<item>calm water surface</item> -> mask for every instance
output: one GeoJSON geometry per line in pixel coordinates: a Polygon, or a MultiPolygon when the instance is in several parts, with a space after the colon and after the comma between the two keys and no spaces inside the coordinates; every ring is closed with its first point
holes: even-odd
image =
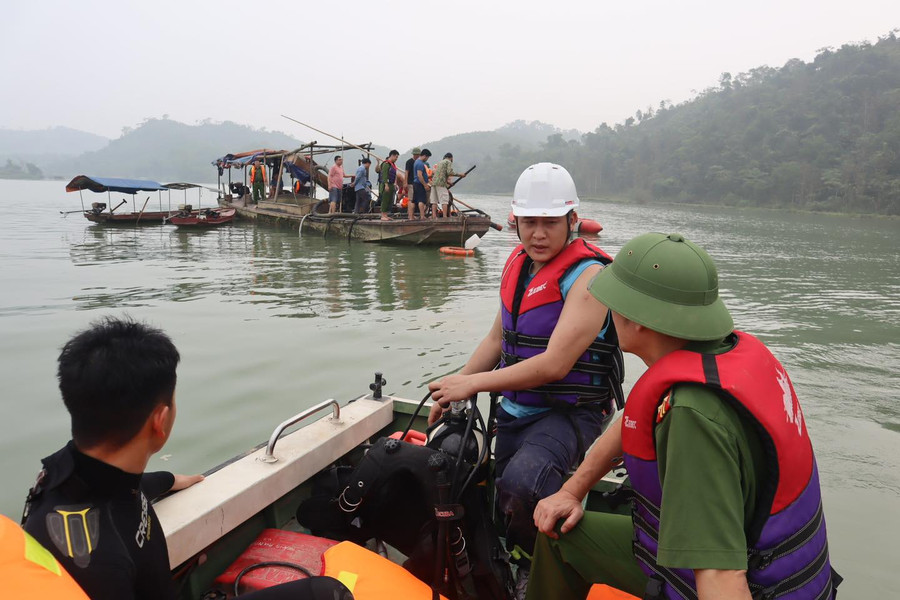
{"type": "MultiPolygon", "coordinates": [[[[487,330],[499,306],[497,289],[502,262],[517,242],[514,232],[488,232],[473,259],[447,258],[430,249],[387,247],[298,236],[296,230],[259,227],[244,223],[208,232],[183,232],[174,227],[112,228],[91,224],[78,214],[62,218],[58,211],[80,208],[78,196],[65,193],[63,182],[0,181],[0,208],[4,216],[0,241],[0,380],[3,384],[0,455],[5,482],[0,491],[0,511],[16,518],[41,459],[67,440],[68,421],[55,386],[55,358],[67,337],[100,316],[128,314],[166,329],[182,353],[178,387],[178,421],[171,441],[149,468],[199,473],[267,438],[275,424],[303,408],[330,397],[345,401],[365,392],[375,370],[384,371],[389,393],[420,399],[429,380],[459,368],[487,330]]],[[[633,236],[646,231],[678,231],[707,248],[718,264],[723,294],[739,328],[759,335],[788,368],[802,402],[819,461],[834,563],[846,578],[843,598],[887,598],[897,593],[890,577],[897,566],[900,514],[900,341],[900,221],[704,208],[644,207],[588,202],[581,214],[601,221],[606,229],[597,242],[611,254],[633,236]]],[[[508,198],[463,196],[504,223],[508,198]]],[[[628,381],[640,375],[642,364],[630,359],[628,381]]]]}

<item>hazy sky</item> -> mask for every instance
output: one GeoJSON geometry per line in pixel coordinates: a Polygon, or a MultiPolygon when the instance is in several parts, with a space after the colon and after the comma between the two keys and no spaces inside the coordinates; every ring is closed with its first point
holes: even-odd
{"type": "Polygon", "coordinates": [[[456,133],[493,129],[515,119],[538,120],[564,128],[592,130],[602,122],[616,123],[663,99],[677,103],[716,83],[721,72],[736,74],[764,64],[778,68],[791,58],[812,59],[819,48],[875,39],[900,25],[900,0],[792,0],[744,2],[676,0],[612,1],[515,1],[395,2],[390,0],[337,2],[300,0],[265,2],[132,0],[104,1],[40,0],[4,2],[0,31],[1,128],[32,129],[61,125],[114,137],[146,118],[164,116],[190,124],[204,119],[225,120],[287,132],[305,141],[327,139],[280,117],[283,113],[356,142],[371,141],[405,150],[416,144],[456,133]]]}

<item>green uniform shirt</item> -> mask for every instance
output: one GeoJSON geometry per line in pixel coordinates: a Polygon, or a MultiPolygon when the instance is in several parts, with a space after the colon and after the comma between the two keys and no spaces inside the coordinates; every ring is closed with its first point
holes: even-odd
{"type": "MultiPolygon", "coordinates": [[[[708,387],[695,384],[678,384],[673,387],[669,410],[655,431],[659,470],[663,490],[658,559],[660,565],[672,568],[739,570],[747,568],[747,532],[755,509],[760,484],[768,476],[763,445],[752,423],[739,417],[735,409],[708,387]]],[[[728,341],[693,342],[685,349],[716,354],[722,353],[732,347],[728,341]]]]}
{"type": "Polygon", "coordinates": [[[379,169],[380,173],[380,183],[385,186],[389,185],[393,185],[389,180],[391,168],[395,168],[395,165],[393,165],[387,161],[384,161],[381,165],[379,169]]]}

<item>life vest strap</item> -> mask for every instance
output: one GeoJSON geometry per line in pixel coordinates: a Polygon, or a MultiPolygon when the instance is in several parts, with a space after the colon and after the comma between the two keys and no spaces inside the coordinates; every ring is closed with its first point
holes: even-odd
{"type": "Polygon", "coordinates": [[[793,552],[804,545],[817,534],[823,524],[823,509],[821,501],[815,513],[807,523],[799,530],[772,548],[763,551],[751,550],[748,559],[748,568],[752,570],[765,570],[773,561],[793,552]]]}
{"type": "MultiPolygon", "coordinates": [[[[818,576],[828,564],[828,547],[826,543],[813,561],[802,570],[790,577],[780,581],[774,586],[766,587],[750,582],[749,587],[754,599],[765,600],[773,600],[784,594],[803,587],[818,576]]],[[[834,585],[829,576],[829,581],[822,593],[829,591],[834,585]]],[[[820,594],[819,598],[828,598],[831,596],[820,594]]]]}
{"type": "MultiPolygon", "coordinates": [[[[550,337],[527,335],[514,330],[504,329],[500,332],[502,340],[509,344],[518,346],[534,348],[542,348],[546,349],[549,343],[550,337]]],[[[615,344],[612,344],[598,340],[596,340],[585,350],[589,352],[608,353],[614,352],[619,347],[615,344]]]]}
{"type": "Polygon", "coordinates": [[[638,502],[639,504],[649,512],[659,521],[661,516],[661,511],[658,506],[636,490],[632,490],[634,501],[638,502]]]}
{"type": "Polygon", "coordinates": [[[697,593],[690,584],[686,581],[675,571],[666,567],[659,566],[656,561],[655,556],[647,549],[635,541],[633,544],[633,552],[636,559],[642,563],[651,571],[655,573],[679,593],[680,597],[686,600],[698,600],[697,593]]]}
{"type": "MultiPolygon", "coordinates": [[[[573,366],[570,372],[575,372],[606,377],[618,373],[617,365],[611,363],[614,361],[604,362],[600,362],[576,361],[573,366]]],[[[501,358],[506,366],[510,366],[527,359],[518,355],[501,350],[501,358]]],[[[590,389],[590,393],[596,393],[597,386],[586,386],[590,389]]]]}

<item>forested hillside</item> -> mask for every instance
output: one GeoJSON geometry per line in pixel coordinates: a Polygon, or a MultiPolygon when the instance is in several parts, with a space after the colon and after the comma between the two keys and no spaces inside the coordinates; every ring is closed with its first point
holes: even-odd
{"type": "MultiPolygon", "coordinates": [[[[892,32],[874,43],[849,44],[837,49],[823,49],[809,64],[795,59],[779,68],[761,67],[734,75],[723,72],[717,85],[676,106],[667,101],[637,111],[633,117],[612,126],[604,123],[586,135],[538,122],[515,121],[495,130],[464,133],[421,144],[434,152],[433,162],[449,151],[454,154],[458,171],[477,163],[478,168],[460,185],[459,193],[511,193],[520,172],[533,162],[550,161],[564,165],[573,173],[582,197],[616,197],[639,202],[665,201],[773,207],[900,215],[900,42],[892,32]]],[[[0,177],[72,176],[81,173],[109,176],[144,177],[161,181],[212,181],[216,174],[209,162],[221,155],[260,147],[294,149],[304,142],[281,132],[261,130],[231,122],[188,125],[164,118],[147,120],[101,148],[74,157],[45,154],[75,150],[82,144],[102,144],[103,138],[60,128],[39,132],[8,132],[0,137],[0,148],[11,155],[0,177]],[[41,160],[27,158],[23,150],[43,154],[41,160]]],[[[375,154],[386,155],[388,146],[375,145],[375,154]]],[[[359,158],[354,151],[346,156],[350,166],[359,158]]],[[[400,148],[402,165],[410,148],[400,148]]],[[[332,145],[333,140],[320,136],[318,142],[332,145]]]]}
{"type": "Polygon", "coordinates": [[[663,102],[657,107],[637,111],[634,117],[613,127],[603,124],[577,141],[566,141],[559,135],[551,136],[538,152],[524,152],[518,147],[507,147],[478,167],[482,174],[492,174],[480,182],[486,191],[510,192],[521,169],[529,163],[547,159],[570,167],[583,196],[624,196],[637,201],[658,200],[888,214],[900,214],[900,42],[893,33],[872,44],[846,45],[838,49],[823,49],[810,64],[794,59],[780,68],[761,67],[735,75],[723,73],[717,87],[706,90],[693,99],[675,107],[663,102]]]}

